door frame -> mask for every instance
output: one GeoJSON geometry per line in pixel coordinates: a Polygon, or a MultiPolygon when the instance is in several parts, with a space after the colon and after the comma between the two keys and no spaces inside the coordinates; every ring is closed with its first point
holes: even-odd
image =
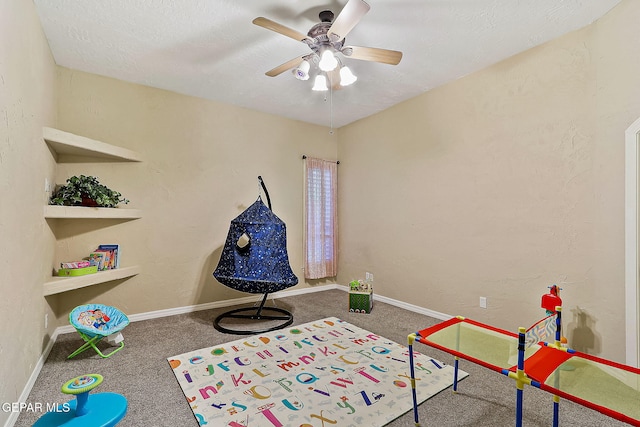
{"type": "Polygon", "coordinates": [[[640,168],[639,150],[640,138],[640,117],[625,131],[625,320],[626,342],[626,364],[638,368],[640,360],[640,352],[639,325],[640,321],[639,308],[639,288],[640,284],[639,273],[639,247],[640,241],[638,233],[639,214],[638,203],[638,192],[639,188],[638,175],[640,168]]]}

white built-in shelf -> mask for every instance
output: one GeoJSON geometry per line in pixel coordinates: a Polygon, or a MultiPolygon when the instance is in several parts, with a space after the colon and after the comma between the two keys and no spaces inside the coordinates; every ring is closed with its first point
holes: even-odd
{"type": "Polygon", "coordinates": [[[103,271],[82,276],[62,277],[52,277],[51,281],[44,282],[43,291],[44,296],[56,294],[72,290],[90,286],[111,281],[128,278],[136,275],[140,273],[140,266],[127,267],[103,271]]]}
{"type": "MultiPolygon", "coordinates": [[[[82,162],[98,161],[119,162],[142,162],[140,155],[134,151],[56,129],[43,127],[43,138],[52,151],[55,158],[56,163],[75,162],[80,158],[82,162]]],[[[53,295],[80,288],[128,278],[140,273],[140,266],[130,266],[82,276],[62,277],[54,276],[43,285],[43,296],[53,295]]],[[[47,205],[44,209],[44,218],[73,219],[135,219],[143,217],[139,209],[116,208],[101,208],[91,207],[47,205]]]]}
{"type": "Polygon", "coordinates": [[[56,129],[47,127],[43,127],[43,137],[46,142],[53,150],[57,156],[56,162],[60,163],[64,162],[68,156],[74,156],[91,157],[105,159],[109,161],[125,161],[138,162],[142,161],[140,155],[134,151],[95,140],[56,129]]]}
{"type": "Polygon", "coordinates": [[[85,219],[89,219],[93,218],[98,219],[134,219],[141,218],[142,216],[141,210],[136,209],[118,208],[101,208],[95,207],[73,206],[48,205],[44,207],[44,218],[85,219]]]}

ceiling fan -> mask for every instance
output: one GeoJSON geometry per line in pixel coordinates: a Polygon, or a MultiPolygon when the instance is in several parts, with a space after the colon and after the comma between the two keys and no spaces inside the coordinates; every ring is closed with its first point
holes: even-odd
{"type": "Polygon", "coordinates": [[[257,25],[304,43],[308,45],[312,52],[295,58],[280,65],[266,72],[266,76],[275,77],[286,71],[291,69],[296,77],[301,80],[309,79],[312,63],[318,68],[313,89],[318,90],[327,90],[326,79],[330,82],[332,88],[338,88],[352,83],[357,79],[347,66],[343,66],[340,57],[336,56],[338,52],[348,58],[397,65],[402,57],[402,52],[377,48],[345,45],[345,38],[371,8],[364,0],[349,0],[337,17],[329,10],[322,11],[319,15],[321,22],[313,26],[306,35],[269,19],[262,17],[255,18],[252,22],[257,25]]]}

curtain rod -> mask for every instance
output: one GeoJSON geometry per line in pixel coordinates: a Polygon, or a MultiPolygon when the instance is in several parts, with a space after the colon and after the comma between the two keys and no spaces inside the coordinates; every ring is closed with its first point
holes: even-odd
{"type": "MultiPolygon", "coordinates": [[[[302,155],[302,159],[306,159],[307,157],[306,155],[302,155]]],[[[335,163],[339,165],[340,163],[339,159],[338,161],[335,161],[335,163]]]]}

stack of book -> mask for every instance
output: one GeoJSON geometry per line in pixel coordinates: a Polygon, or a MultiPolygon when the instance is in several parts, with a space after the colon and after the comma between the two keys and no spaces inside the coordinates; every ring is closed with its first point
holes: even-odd
{"type": "Polygon", "coordinates": [[[99,246],[96,250],[90,253],[88,260],[92,266],[97,266],[98,271],[101,271],[119,268],[120,266],[120,256],[121,252],[118,244],[104,244],[99,246]]]}
{"type": "Polygon", "coordinates": [[[120,264],[120,248],[118,244],[100,244],[97,249],[90,253],[91,254],[82,261],[62,262],[58,271],[58,276],[78,276],[119,268],[120,264]]]}

